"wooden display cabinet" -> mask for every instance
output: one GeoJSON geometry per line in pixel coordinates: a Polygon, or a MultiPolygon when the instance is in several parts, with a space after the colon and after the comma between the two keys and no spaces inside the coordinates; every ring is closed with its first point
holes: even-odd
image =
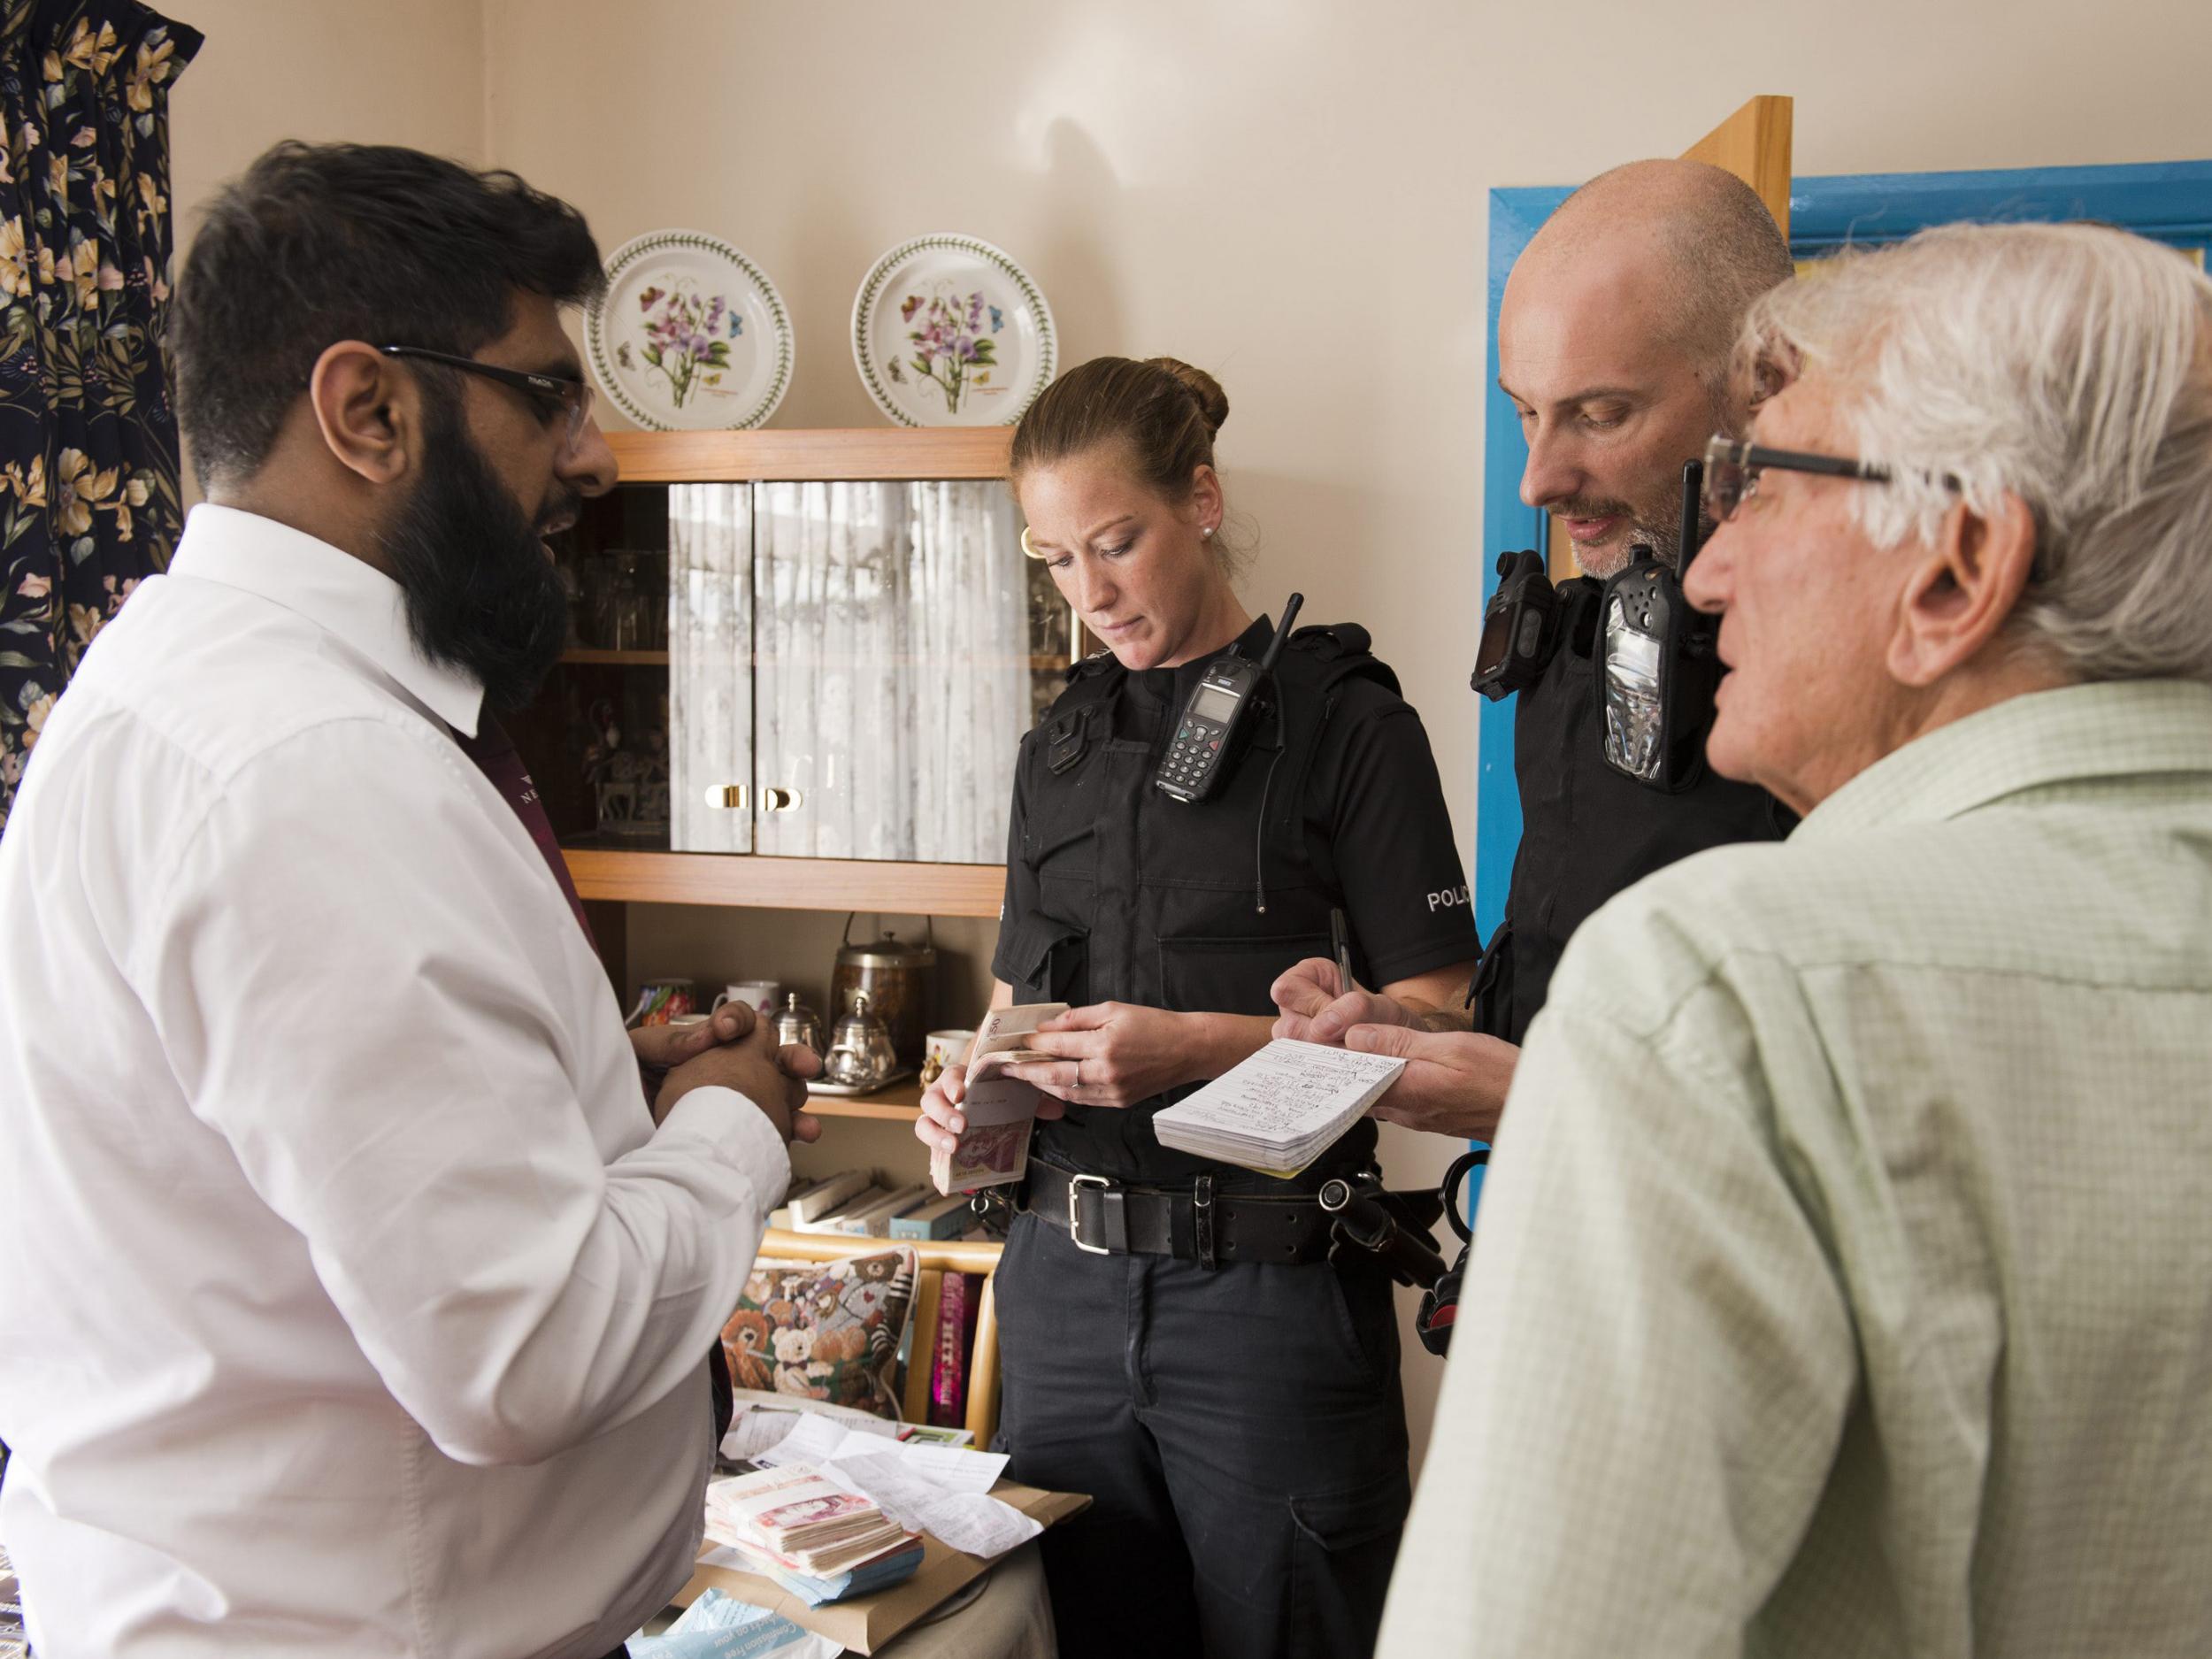
{"type": "MultiPolygon", "coordinates": [[[[595,710],[626,733],[667,733],[665,753],[677,771],[676,736],[686,712],[680,683],[672,683],[672,650],[660,645],[580,644],[567,651],[534,703],[508,722],[549,811],[619,995],[627,983],[627,904],[638,902],[987,918],[997,915],[1003,889],[1003,864],[675,850],[664,834],[649,838],[605,833],[598,794],[585,771],[595,710]]],[[[621,480],[614,492],[589,503],[559,554],[572,577],[605,549],[635,549],[642,562],[671,556],[670,487],[703,484],[769,485],[1000,480],[1005,476],[1011,431],[1005,428],[608,434],[621,480]]],[[[826,1117],[912,1118],[920,1091],[911,1084],[858,1100],[818,1099],[809,1109],[826,1117]]],[[[1064,626],[1065,649],[1031,654],[1025,664],[1040,703],[1056,691],[1062,672],[1084,644],[1071,614],[1064,626]]],[[[1025,583],[1042,580],[1025,565],[1016,574],[1025,583]]]]}

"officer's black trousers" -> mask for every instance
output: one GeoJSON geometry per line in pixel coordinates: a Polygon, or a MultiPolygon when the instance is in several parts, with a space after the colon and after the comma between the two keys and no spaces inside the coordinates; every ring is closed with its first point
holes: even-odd
{"type": "Polygon", "coordinates": [[[1063,1655],[1305,1656],[1351,1659],[1371,1653],[1410,1493],[1396,1329],[1388,1278],[1366,1262],[1207,1269],[1161,1256],[1087,1255],[1063,1232],[1026,1213],[1017,1217],[995,1283],[1004,1375],[1001,1445],[1012,1455],[1009,1476],[1033,1486],[1092,1494],[1094,1507],[1041,1540],[1063,1655]]]}

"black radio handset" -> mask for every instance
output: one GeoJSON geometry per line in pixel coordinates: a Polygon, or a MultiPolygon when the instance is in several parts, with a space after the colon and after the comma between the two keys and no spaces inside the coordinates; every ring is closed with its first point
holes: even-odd
{"type": "Polygon", "coordinates": [[[1647,544],[1632,548],[1631,564],[1607,582],[1601,601],[1595,685],[1603,757],[1614,769],[1653,788],[1672,794],[1693,787],[1703,774],[1703,741],[1711,723],[1718,664],[1714,649],[1717,621],[1687,603],[1680,584],[1701,541],[1701,464],[1693,461],[1684,466],[1678,568],[1670,570],[1647,544]]]}
{"type": "Polygon", "coordinates": [[[1272,670],[1302,604],[1302,594],[1289,596],[1282,619],[1261,659],[1256,664],[1239,655],[1226,656],[1208,665],[1187,704],[1154,779],[1155,786],[1179,803],[1202,802],[1226,779],[1248,731],[1256,724],[1257,710],[1272,670]]]}

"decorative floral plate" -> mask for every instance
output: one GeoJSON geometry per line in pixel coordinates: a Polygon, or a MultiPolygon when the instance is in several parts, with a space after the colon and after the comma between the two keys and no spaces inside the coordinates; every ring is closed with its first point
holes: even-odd
{"type": "Polygon", "coordinates": [[[852,345],[858,373],[875,403],[895,420],[910,426],[1012,425],[1053,378],[1057,369],[1057,335],[1044,296],[1025,272],[999,248],[973,237],[948,234],[918,237],[893,248],[875,263],[856,293],[852,317],[852,345]]]}
{"type": "Polygon", "coordinates": [[[641,235],[620,246],[606,262],[606,293],[586,310],[587,353],[595,379],[619,410],[640,426],[657,430],[751,428],[766,421],[791,383],[794,334],[780,295],[766,275],[741,251],[718,239],[695,231],[665,230],[641,235]]]}

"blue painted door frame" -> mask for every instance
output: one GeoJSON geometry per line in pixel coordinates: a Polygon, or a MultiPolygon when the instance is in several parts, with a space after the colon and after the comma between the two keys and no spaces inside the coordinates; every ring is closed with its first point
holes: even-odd
{"type": "MultiPolygon", "coordinates": [[[[1961,220],[2096,219],[2185,248],[2204,249],[2212,242],[2212,160],[2146,165],[1801,178],[1792,181],[1792,251],[1802,259],[1845,246],[1898,241],[1929,225],[1961,220]]],[[[1535,232],[1570,192],[1565,187],[1495,189],[1490,195],[1483,533],[1485,602],[1496,587],[1495,557],[1502,550],[1542,546],[1542,514],[1517,499],[1526,451],[1512,404],[1498,388],[1498,313],[1507,275],[1535,232]]],[[[1500,921],[1522,823],[1512,770],[1513,703],[1483,703],[1479,711],[1474,899],[1477,920],[1486,941],[1500,921]]],[[[1466,636],[1471,649],[1479,631],[1471,618],[1466,636]]]]}

